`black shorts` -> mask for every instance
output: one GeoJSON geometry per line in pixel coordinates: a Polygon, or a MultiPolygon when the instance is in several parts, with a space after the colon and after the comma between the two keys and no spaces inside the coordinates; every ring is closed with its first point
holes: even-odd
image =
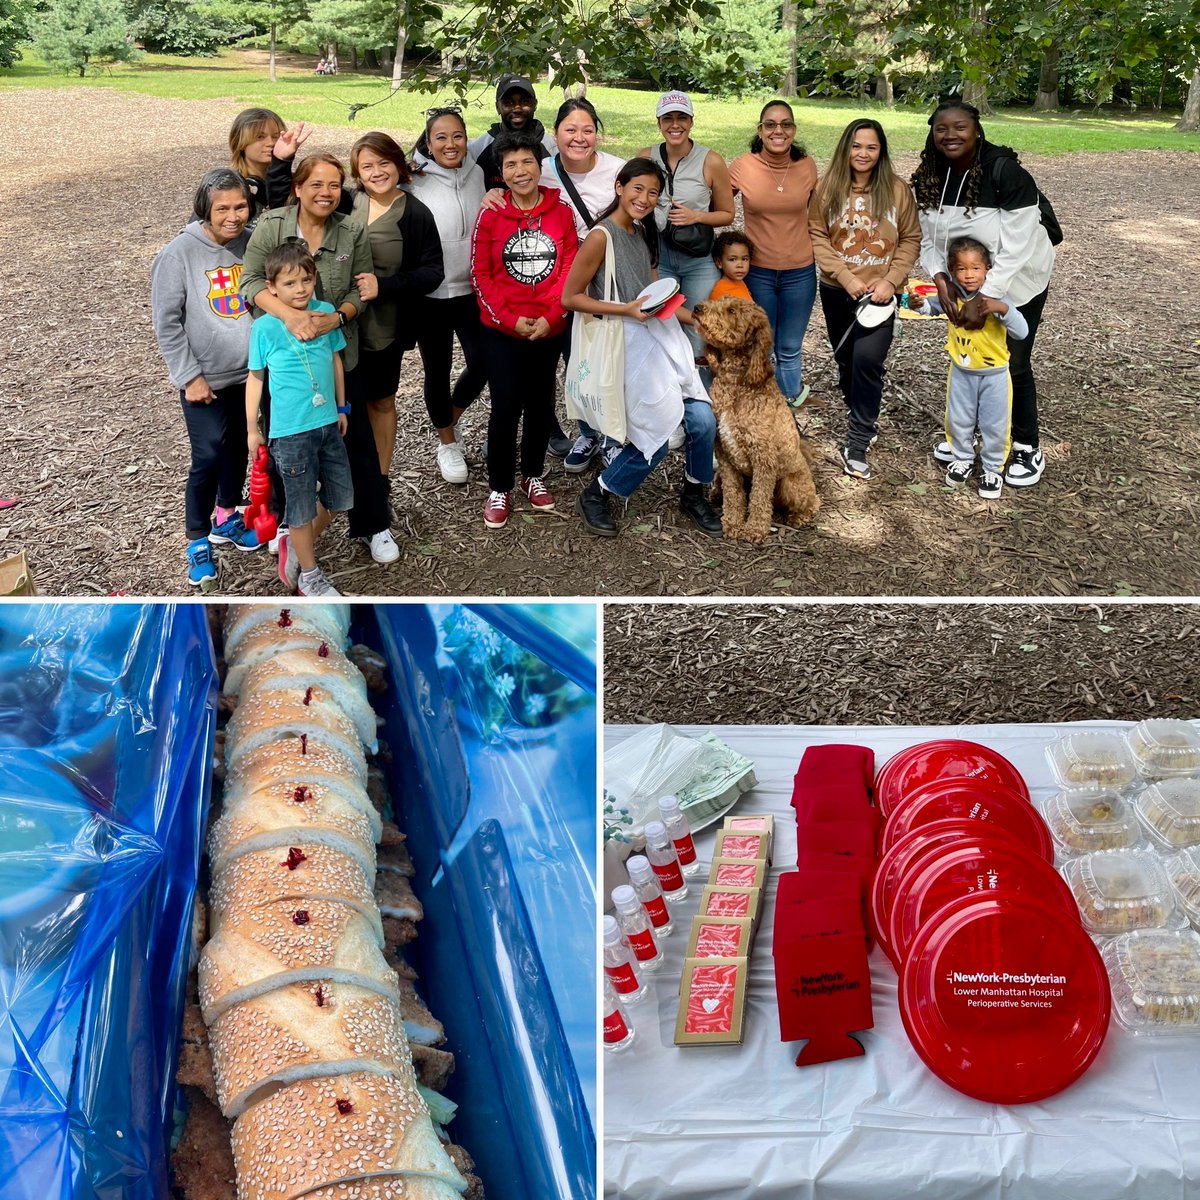
{"type": "Polygon", "coordinates": [[[395,396],[398,388],[403,351],[396,342],[383,351],[372,351],[361,347],[355,372],[357,397],[365,401],[373,401],[395,396]]]}

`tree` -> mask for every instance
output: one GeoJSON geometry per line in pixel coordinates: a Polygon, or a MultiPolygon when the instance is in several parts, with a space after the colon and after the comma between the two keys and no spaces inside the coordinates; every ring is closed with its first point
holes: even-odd
{"type": "Polygon", "coordinates": [[[196,3],[186,0],[126,0],[126,10],[135,37],[147,50],[180,56],[213,55],[220,46],[234,42],[241,32],[238,24],[229,18],[214,4],[200,0],[196,3]]]}
{"type": "Polygon", "coordinates": [[[1060,50],[1057,42],[1046,49],[1043,55],[1039,71],[1038,93],[1034,105],[1035,110],[1048,111],[1057,110],[1059,106],[1059,72],[1060,50]]]}
{"type": "Polygon", "coordinates": [[[120,0],[49,0],[46,12],[41,15],[34,37],[34,45],[48,65],[66,71],[77,71],[82,78],[90,68],[131,60],[140,53],[135,48],[132,31],[120,0]]]}
{"type": "Polygon", "coordinates": [[[246,0],[237,6],[237,14],[256,28],[269,31],[269,80],[276,83],[276,52],[279,30],[288,28],[305,20],[308,15],[308,0],[246,0]]]}
{"type": "Polygon", "coordinates": [[[1188,89],[1186,102],[1183,113],[1175,128],[1181,131],[1195,131],[1200,130],[1200,65],[1193,70],[1188,89]]]}
{"type": "Polygon", "coordinates": [[[19,45],[29,38],[29,25],[33,7],[32,0],[0,0],[0,67],[11,68],[20,57],[19,45]]]}

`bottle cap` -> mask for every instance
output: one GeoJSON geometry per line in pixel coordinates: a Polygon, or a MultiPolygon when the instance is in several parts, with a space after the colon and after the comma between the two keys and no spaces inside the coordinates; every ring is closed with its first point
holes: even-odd
{"type": "Polygon", "coordinates": [[[616,909],[624,911],[637,911],[640,907],[640,903],[633,888],[626,885],[620,885],[612,890],[611,896],[616,909]]]}
{"type": "Polygon", "coordinates": [[[653,878],[653,870],[648,860],[643,855],[633,855],[626,861],[626,869],[632,881],[639,882],[653,878]]]}
{"type": "Polygon", "coordinates": [[[644,834],[648,844],[662,844],[668,841],[667,833],[664,823],[657,821],[647,822],[644,828],[644,834]]]}
{"type": "Polygon", "coordinates": [[[621,932],[615,918],[610,915],[605,915],[603,919],[603,936],[605,944],[615,943],[619,943],[621,939],[621,932]]]}
{"type": "Polygon", "coordinates": [[[658,805],[661,813],[666,816],[679,813],[680,809],[680,802],[677,796],[668,794],[659,798],[658,805]]]}

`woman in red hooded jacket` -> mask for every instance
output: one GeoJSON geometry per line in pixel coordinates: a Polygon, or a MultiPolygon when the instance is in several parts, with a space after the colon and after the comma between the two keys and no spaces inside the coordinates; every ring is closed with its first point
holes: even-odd
{"type": "Polygon", "coordinates": [[[472,235],[471,274],[484,328],[484,356],[491,401],[488,431],[488,467],[491,492],[483,512],[487,528],[502,528],[508,520],[517,465],[517,425],[521,426],[519,487],[535,511],[553,511],[554,499],[542,480],[554,406],[555,372],[566,328],[566,313],[562,305],[562,288],[578,247],[573,214],[557,189],[538,185],[545,150],[538,138],[524,131],[502,131],[492,146],[509,192],[502,207],[481,209],[472,235]]]}

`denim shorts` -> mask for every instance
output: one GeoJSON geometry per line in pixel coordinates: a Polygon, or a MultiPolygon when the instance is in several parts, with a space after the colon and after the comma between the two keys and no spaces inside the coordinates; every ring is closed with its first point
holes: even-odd
{"type": "Polygon", "coordinates": [[[348,456],[336,422],[318,428],[269,441],[270,454],[283,480],[285,505],[284,520],[289,527],[308,525],[315,517],[319,483],[321,504],[330,512],[346,511],[353,507],[353,491],[348,456]]]}

